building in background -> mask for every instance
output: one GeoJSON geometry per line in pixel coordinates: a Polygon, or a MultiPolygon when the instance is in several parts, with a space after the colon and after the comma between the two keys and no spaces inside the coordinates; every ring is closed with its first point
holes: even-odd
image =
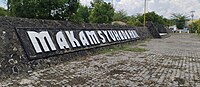
{"type": "Polygon", "coordinates": [[[176,25],[172,25],[174,26],[169,26],[169,29],[173,31],[174,32],[176,32],[178,30],[176,25]]]}
{"type": "Polygon", "coordinates": [[[189,33],[189,29],[188,28],[178,29],[176,25],[172,25],[174,26],[169,26],[169,29],[173,31],[171,32],[178,33],[189,33]]]}

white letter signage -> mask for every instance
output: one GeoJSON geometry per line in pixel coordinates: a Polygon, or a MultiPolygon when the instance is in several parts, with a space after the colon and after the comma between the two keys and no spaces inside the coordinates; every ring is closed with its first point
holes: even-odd
{"type": "Polygon", "coordinates": [[[140,37],[137,32],[133,29],[84,29],[74,29],[76,30],[70,29],[59,29],[53,28],[55,29],[43,28],[17,28],[16,30],[18,34],[17,34],[27,55],[30,60],[34,60],[34,59],[52,56],[59,54],[65,54],[63,53],[73,52],[81,50],[108,45],[112,45],[114,43],[121,43],[126,41],[130,41],[138,39],[140,37]]]}

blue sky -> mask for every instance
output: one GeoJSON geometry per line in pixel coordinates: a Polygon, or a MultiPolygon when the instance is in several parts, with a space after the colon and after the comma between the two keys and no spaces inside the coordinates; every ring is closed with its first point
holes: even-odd
{"type": "MultiPolygon", "coordinates": [[[[160,15],[161,15],[167,18],[170,18],[171,14],[175,13],[179,13],[184,14],[189,16],[191,15],[190,11],[195,11],[194,16],[195,19],[199,19],[200,17],[200,0],[147,0],[147,11],[154,11],[160,15]]],[[[127,14],[128,15],[132,15],[141,14],[143,13],[144,5],[144,0],[114,0],[114,7],[116,11],[124,10],[127,14]]],[[[88,6],[90,6],[90,2],[93,0],[80,0],[81,4],[88,6]]],[[[5,0],[0,0],[0,7],[6,7],[5,0]]],[[[105,0],[103,1],[110,2],[111,2],[111,0],[105,0]]]]}
{"type": "Polygon", "coordinates": [[[0,0],[0,7],[2,7],[6,8],[6,5],[5,0],[0,0]]]}

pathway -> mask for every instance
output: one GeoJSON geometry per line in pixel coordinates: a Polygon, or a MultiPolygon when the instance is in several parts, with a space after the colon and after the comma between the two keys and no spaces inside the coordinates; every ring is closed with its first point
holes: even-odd
{"type": "Polygon", "coordinates": [[[97,55],[75,61],[72,61],[55,66],[44,69],[31,72],[26,76],[22,77],[11,78],[7,80],[0,82],[0,86],[12,86],[17,87],[15,86],[38,87],[52,87],[60,87],[64,86],[69,87],[73,86],[74,87],[91,87],[89,86],[98,87],[139,87],[137,86],[146,87],[176,87],[180,86],[189,87],[200,87],[200,39],[195,38],[193,34],[173,34],[171,37],[163,39],[153,39],[144,43],[139,44],[136,46],[147,49],[150,51],[142,52],[137,52],[121,51],[102,54],[97,55]]]}

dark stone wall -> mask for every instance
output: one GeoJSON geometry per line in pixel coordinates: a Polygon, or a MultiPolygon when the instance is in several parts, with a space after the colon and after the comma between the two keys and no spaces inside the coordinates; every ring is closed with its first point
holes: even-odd
{"type": "Polygon", "coordinates": [[[156,24],[157,28],[158,28],[158,32],[161,33],[167,33],[167,29],[163,26],[165,25],[160,24],[156,24]]]}
{"type": "Polygon", "coordinates": [[[140,28],[136,27],[124,26],[116,26],[101,24],[77,24],[66,21],[48,20],[28,19],[24,18],[4,17],[0,17],[0,65],[0,79],[7,78],[10,76],[15,75],[21,75],[21,73],[27,74],[25,73],[30,72],[35,69],[48,67],[52,65],[58,64],[69,60],[72,59],[88,55],[90,55],[99,50],[104,49],[110,48],[111,46],[102,47],[94,48],[86,50],[60,55],[53,56],[48,58],[35,60],[32,61],[28,60],[26,56],[23,48],[20,41],[19,40],[15,31],[16,26],[17,27],[21,27],[46,28],[73,28],[78,29],[82,28],[101,29],[107,29],[126,28],[134,28],[142,39],[149,37],[151,37],[151,35],[147,29],[140,28]]]}
{"type": "Polygon", "coordinates": [[[160,33],[158,30],[158,26],[157,28],[155,24],[151,22],[147,22],[147,26],[146,24],[148,31],[149,29],[149,31],[153,38],[161,38],[161,37],[159,33],[160,33]]]}
{"type": "Polygon", "coordinates": [[[152,38],[152,36],[148,28],[140,27],[136,27],[135,29],[138,34],[140,37],[140,39],[151,38],[152,38]]]}

